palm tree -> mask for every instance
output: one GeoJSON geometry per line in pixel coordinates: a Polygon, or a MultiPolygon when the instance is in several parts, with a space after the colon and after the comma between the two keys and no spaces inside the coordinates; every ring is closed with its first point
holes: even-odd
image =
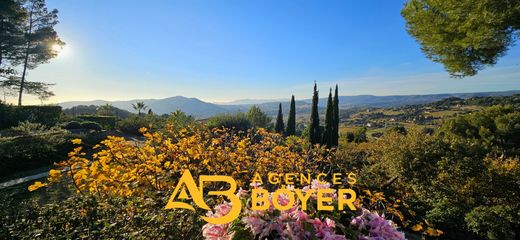
{"type": "Polygon", "coordinates": [[[145,102],[139,102],[139,101],[134,104],[132,104],[132,106],[137,112],[138,110],[138,115],[140,116],[141,114],[142,109],[143,111],[147,109],[149,107],[143,103],[145,102]]]}

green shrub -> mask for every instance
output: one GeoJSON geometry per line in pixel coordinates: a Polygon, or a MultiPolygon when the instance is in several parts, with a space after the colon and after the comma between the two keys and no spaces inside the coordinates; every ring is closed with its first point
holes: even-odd
{"type": "Polygon", "coordinates": [[[100,124],[99,124],[95,122],[89,121],[85,121],[87,122],[83,122],[79,125],[81,125],[81,128],[90,130],[101,131],[103,129],[100,124]]]}
{"type": "Polygon", "coordinates": [[[418,128],[407,129],[407,133],[403,134],[398,131],[388,131],[378,140],[370,143],[370,155],[368,161],[374,163],[367,172],[377,169],[379,173],[369,180],[380,179],[375,185],[381,185],[387,179],[397,178],[399,180],[393,183],[394,190],[403,189],[410,190],[415,202],[425,207],[413,210],[418,213],[422,213],[424,218],[441,230],[448,233],[449,239],[518,239],[520,226],[519,216],[520,200],[518,193],[520,186],[520,150],[520,143],[517,136],[520,128],[520,108],[507,106],[493,106],[481,111],[453,118],[444,122],[437,131],[430,135],[423,132],[418,128]]]}
{"type": "MultiPolygon", "coordinates": [[[[88,194],[82,195],[77,194],[46,204],[41,204],[37,202],[40,198],[35,197],[33,201],[12,202],[0,201],[0,239],[128,239],[191,239],[199,234],[204,222],[198,217],[194,217],[205,213],[199,209],[195,212],[181,209],[174,211],[163,210],[169,198],[168,192],[162,192],[155,195],[144,198],[135,197],[131,198],[125,198],[115,197],[109,200],[105,200],[88,194]]],[[[39,194],[53,197],[53,193],[45,193],[39,190],[39,194]]]]}
{"type": "Polygon", "coordinates": [[[5,176],[18,171],[29,170],[50,164],[53,162],[63,160],[67,153],[71,148],[68,143],[69,138],[67,132],[56,127],[48,128],[40,124],[30,123],[25,122],[16,127],[10,128],[10,133],[16,133],[11,135],[3,134],[0,138],[0,176],[5,176]]]}
{"type": "Polygon", "coordinates": [[[209,128],[221,128],[234,129],[240,131],[247,131],[251,126],[251,124],[246,115],[242,113],[238,113],[236,114],[225,114],[219,115],[212,117],[207,121],[206,126],[209,128]]]}
{"type": "Polygon", "coordinates": [[[146,115],[148,116],[133,116],[122,120],[118,122],[118,129],[123,132],[131,134],[140,135],[139,129],[143,127],[153,130],[161,128],[164,124],[164,120],[160,117],[155,116],[151,115],[146,115]]]}
{"type": "Polygon", "coordinates": [[[76,129],[80,129],[82,127],[80,122],[75,121],[71,121],[66,123],[63,125],[63,128],[69,130],[76,129]]]}
{"type": "Polygon", "coordinates": [[[247,118],[250,122],[253,127],[260,128],[269,128],[271,124],[271,118],[257,106],[253,105],[248,111],[246,114],[247,118]]]}
{"type": "Polygon", "coordinates": [[[366,136],[367,128],[365,127],[358,127],[352,132],[347,132],[346,137],[347,142],[357,142],[355,143],[366,142],[367,140],[367,134],[366,136]]]}
{"type": "Polygon", "coordinates": [[[179,130],[187,127],[194,124],[195,123],[195,119],[192,115],[188,115],[180,110],[176,110],[175,112],[170,113],[166,119],[166,124],[170,125],[173,129],[179,130]]]}
{"type": "Polygon", "coordinates": [[[12,127],[17,126],[19,122],[30,121],[28,122],[39,123],[48,126],[54,126],[59,121],[61,114],[61,106],[16,106],[10,105],[0,104],[0,129],[4,129],[12,127]]]}
{"type": "Polygon", "coordinates": [[[84,121],[94,122],[97,123],[103,127],[101,128],[108,129],[114,129],[116,125],[116,117],[114,116],[107,116],[89,115],[85,115],[76,117],[84,121]]]}

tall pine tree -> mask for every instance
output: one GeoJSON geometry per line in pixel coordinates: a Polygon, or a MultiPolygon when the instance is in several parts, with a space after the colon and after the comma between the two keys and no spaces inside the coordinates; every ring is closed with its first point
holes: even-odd
{"type": "Polygon", "coordinates": [[[321,143],[321,136],[319,120],[318,105],[319,97],[317,88],[317,84],[315,82],[314,87],[314,89],[312,101],[312,105],[310,121],[309,132],[309,141],[312,145],[317,144],[321,143]]]}
{"type": "Polygon", "coordinates": [[[336,147],[338,146],[339,134],[339,101],[338,90],[338,86],[336,83],[335,91],[334,100],[333,98],[334,114],[333,129],[332,146],[336,147]]]}
{"type": "Polygon", "coordinates": [[[287,127],[285,132],[286,136],[295,135],[296,133],[296,117],[295,102],[294,95],[292,95],[290,106],[290,109],[288,118],[287,127]]]}
{"type": "Polygon", "coordinates": [[[23,3],[28,15],[24,26],[25,32],[23,39],[23,46],[18,57],[13,62],[15,65],[22,64],[22,72],[20,77],[16,80],[20,83],[12,83],[18,86],[17,87],[19,92],[18,101],[18,105],[22,105],[22,96],[26,87],[26,76],[28,70],[36,68],[39,64],[46,63],[51,59],[57,56],[58,52],[57,48],[62,47],[65,43],[61,41],[54,27],[58,22],[58,12],[56,9],[49,11],[46,6],[45,0],[28,0],[23,3]]]}
{"type": "Polygon", "coordinates": [[[22,7],[20,2],[16,0],[2,0],[0,3],[0,80],[7,78],[15,72],[10,61],[17,57],[16,55],[21,44],[23,44],[22,40],[23,36],[23,24],[25,20],[26,14],[25,10],[22,7]]]}
{"type": "Polygon", "coordinates": [[[279,133],[283,133],[284,129],[283,115],[282,110],[282,105],[280,102],[279,107],[278,114],[277,116],[275,128],[275,131],[279,133]]]}
{"type": "Polygon", "coordinates": [[[331,148],[333,145],[333,141],[334,133],[333,135],[334,127],[334,108],[332,98],[332,89],[330,89],[327,103],[325,119],[325,131],[323,135],[322,144],[326,145],[328,147],[326,148],[331,148]]]}

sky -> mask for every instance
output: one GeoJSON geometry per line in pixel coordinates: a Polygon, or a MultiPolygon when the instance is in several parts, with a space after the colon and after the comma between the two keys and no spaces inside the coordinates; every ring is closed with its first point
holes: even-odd
{"type": "MultiPolygon", "coordinates": [[[[55,83],[52,89],[57,95],[45,103],[84,100],[122,100],[179,96],[194,97],[211,102],[224,102],[240,99],[259,99],[288,98],[293,94],[298,98],[311,98],[313,81],[317,81],[322,96],[335,84],[339,85],[340,95],[358,95],[362,94],[385,95],[516,90],[520,89],[520,47],[514,46],[495,66],[486,68],[475,77],[460,79],[450,78],[441,65],[426,59],[415,40],[406,33],[404,19],[399,15],[404,1],[309,1],[305,0],[283,1],[276,0],[248,1],[228,0],[164,1],[97,0],[81,1],[47,0],[48,7],[58,9],[60,23],[55,27],[61,38],[67,45],[57,58],[29,72],[28,80],[55,83]]],[[[41,103],[36,98],[26,97],[26,103],[41,103]]]]}

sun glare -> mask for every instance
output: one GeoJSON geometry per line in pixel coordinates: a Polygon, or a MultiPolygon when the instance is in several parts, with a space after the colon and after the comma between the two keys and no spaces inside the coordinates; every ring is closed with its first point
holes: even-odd
{"type": "Polygon", "coordinates": [[[51,46],[52,50],[56,52],[57,53],[57,57],[64,57],[62,56],[67,55],[67,53],[69,50],[69,49],[68,45],[63,45],[55,44],[51,46]]]}
{"type": "Polygon", "coordinates": [[[60,52],[63,50],[63,47],[58,44],[54,44],[53,46],[52,44],[52,50],[53,50],[59,53],[60,52]]]}

